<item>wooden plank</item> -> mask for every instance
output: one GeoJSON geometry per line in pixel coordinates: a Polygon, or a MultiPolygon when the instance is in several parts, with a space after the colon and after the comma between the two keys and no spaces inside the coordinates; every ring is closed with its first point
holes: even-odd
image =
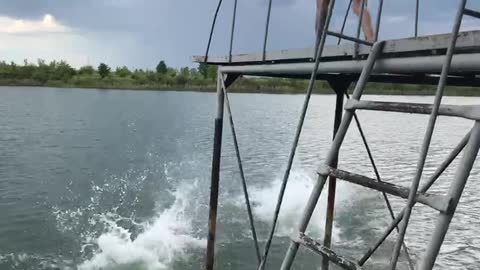
{"type": "MultiPolygon", "coordinates": [[[[422,53],[422,55],[434,55],[438,53],[438,50],[443,50],[448,47],[451,35],[449,34],[441,34],[437,35],[422,36],[415,38],[411,38],[392,40],[386,41],[384,54],[422,53]]],[[[314,48],[304,48],[302,49],[289,49],[267,52],[265,62],[275,62],[280,61],[301,62],[312,61],[314,48]]],[[[480,31],[469,31],[460,33],[458,38],[457,45],[457,50],[470,49],[476,52],[480,52],[480,31]]],[[[353,44],[344,44],[340,45],[333,45],[325,46],[323,57],[326,58],[352,57],[354,49],[353,44]]],[[[254,53],[233,55],[231,63],[254,63],[263,62],[262,57],[262,52],[254,53]]],[[[229,60],[229,56],[209,56],[207,62],[211,64],[230,64],[229,60]]],[[[364,55],[368,54],[371,46],[359,45],[359,55],[364,55]]],[[[204,62],[205,56],[192,56],[193,62],[204,62]]]]}

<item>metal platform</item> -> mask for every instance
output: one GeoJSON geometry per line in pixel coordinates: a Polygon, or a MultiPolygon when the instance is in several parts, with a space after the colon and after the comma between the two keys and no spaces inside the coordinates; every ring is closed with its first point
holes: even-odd
{"type": "MultiPolygon", "coordinates": [[[[436,75],[440,73],[444,62],[444,55],[449,45],[450,34],[441,34],[386,41],[384,50],[381,57],[375,65],[371,79],[375,82],[426,84],[437,84],[439,79],[436,75]]],[[[314,65],[314,48],[290,49],[278,51],[266,52],[264,62],[262,53],[232,55],[231,60],[229,56],[209,56],[206,62],[204,56],[194,56],[193,61],[199,63],[203,62],[219,66],[221,72],[229,74],[309,79],[314,65]]],[[[457,44],[449,78],[449,85],[466,86],[480,86],[480,31],[460,32],[457,44]]],[[[365,65],[366,57],[370,51],[370,46],[359,44],[358,57],[354,58],[354,44],[325,46],[318,71],[318,78],[327,80],[333,76],[339,75],[357,77],[365,65]]]]}

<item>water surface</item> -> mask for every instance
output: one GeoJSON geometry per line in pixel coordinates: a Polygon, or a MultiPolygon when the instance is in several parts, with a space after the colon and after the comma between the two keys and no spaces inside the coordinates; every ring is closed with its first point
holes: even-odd
{"type": "MultiPolygon", "coordinates": [[[[201,269],[205,247],[212,140],[216,97],[210,93],[19,88],[1,87],[0,92],[0,259],[0,269],[201,269]]],[[[231,100],[260,240],[265,241],[303,99],[302,95],[233,94],[231,100]]],[[[271,253],[268,269],[277,269],[288,245],[288,239],[315,181],[315,170],[325,156],[331,142],[335,96],[313,96],[294,164],[271,253]]],[[[383,179],[408,186],[413,176],[428,116],[360,111],[359,115],[383,179]]],[[[256,262],[230,133],[226,121],[221,178],[221,192],[218,222],[217,269],[254,269],[256,262]]],[[[356,258],[377,239],[390,220],[381,196],[377,193],[339,182],[334,227],[334,247],[340,252],[356,258]]],[[[480,191],[476,188],[480,167],[476,164],[438,260],[438,269],[475,269],[480,262],[480,191]]],[[[474,123],[469,121],[452,118],[440,118],[424,173],[429,176],[474,123]]],[[[432,232],[436,213],[424,206],[416,206],[406,240],[413,257],[417,260],[432,232]]],[[[374,176],[355,126],[349,130],[340,154],[340,168],[374,176]]],[[[325,199],[322,195],[308,232],[315,237],[322,237],[325,199]]],[[[388,262],[395,239],[393,235],[369,263],[369,267],[383,267],[388,262]]],[[[321,259],[302,249],[294,269],[317,269],[321,259]]],[[[366,99],[432,103],[433,97],[365,96],[366,99]]],[[[433,188],[436,193],[446,192],[454,173],[455,162],[433,188]]],[[[445,104],[480,104],[480,98],[446,97],[445,104]]],[[[397,212],[403,207],[404,201],[391,199],[397,212]]],[[[404,269],[406,265],[403,256],[399,268],[404,269]]]]}

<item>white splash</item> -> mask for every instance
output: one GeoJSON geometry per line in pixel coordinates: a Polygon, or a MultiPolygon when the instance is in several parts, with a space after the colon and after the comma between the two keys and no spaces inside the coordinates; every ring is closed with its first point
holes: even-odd
{"type": "MultiPolygon", "coordinates": [[[[281,237],[290,236],[295,230],[314,185],[314,179],[306,173],[301,171],[292,171],[288,182],[279,216],[278,224],[276,232],[276,235],[281,237]]],[[[271,223],[281,185],[281,179],[275,179],[269,186],[262,188],[256,188],[252,189],[252,197],[254,213],[256,218],[269,224],[271,223]]],[[[324,229],[327,200],[327,195],[328,185],[325,186],[309,225],[309,232],[316,237],[320,237],[324,229]]],[[[336,209],[341,208],[343,203],[347,201],[351,198],[352,192],[348,187],[341,182],[337,182],[336,205],[336,209]]],[[[340,231],[334,226],[333,237],[337,237],[340,231]]]]}
{"type": "Polygon", "coordinates": [[[195,237],[192,224],[192,217],[187,216],[185,211],[189,205],[188,200],[197,187],[196,183],[188,185],[182,185],[173,193],[175,200],[172,206],[159,214],[152,222],[143,224],[145,230],[132,240],[131,232],[117,225],[117,223],[106,216],[103,217],[103,221],[107,226],[108,230],[97,238],[94,242],[98,245],[99,252],[90,259],[79,266],[79,270],[85,270],[102,269],[116,265],[141,264],[150,270],[157,269],[168,269],[170,264],[177,258],[185,256],[187,251],[196,248],[204,247],[206,242],[202,239],[195,237]]]}

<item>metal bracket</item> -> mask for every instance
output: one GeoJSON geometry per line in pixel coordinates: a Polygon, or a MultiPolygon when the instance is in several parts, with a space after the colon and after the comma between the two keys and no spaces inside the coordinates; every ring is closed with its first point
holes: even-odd
{"type": "Polygon", "coordinates": [[[354,76],[353,76],[349,74],[339,74],[341,75],[336,75],[328,78],[327,81],[330,86],[335,92],[338,95],[344,95],[345,92],[350,86],[354,80],[354,76]]]}
{"type": "Polygon", "coordinates": [[[236,74],[222,73],[224,81],[224,86],[227,88],[229,88],[237,79],[241,77],[241,75],[240,74],[236,74]]]}

